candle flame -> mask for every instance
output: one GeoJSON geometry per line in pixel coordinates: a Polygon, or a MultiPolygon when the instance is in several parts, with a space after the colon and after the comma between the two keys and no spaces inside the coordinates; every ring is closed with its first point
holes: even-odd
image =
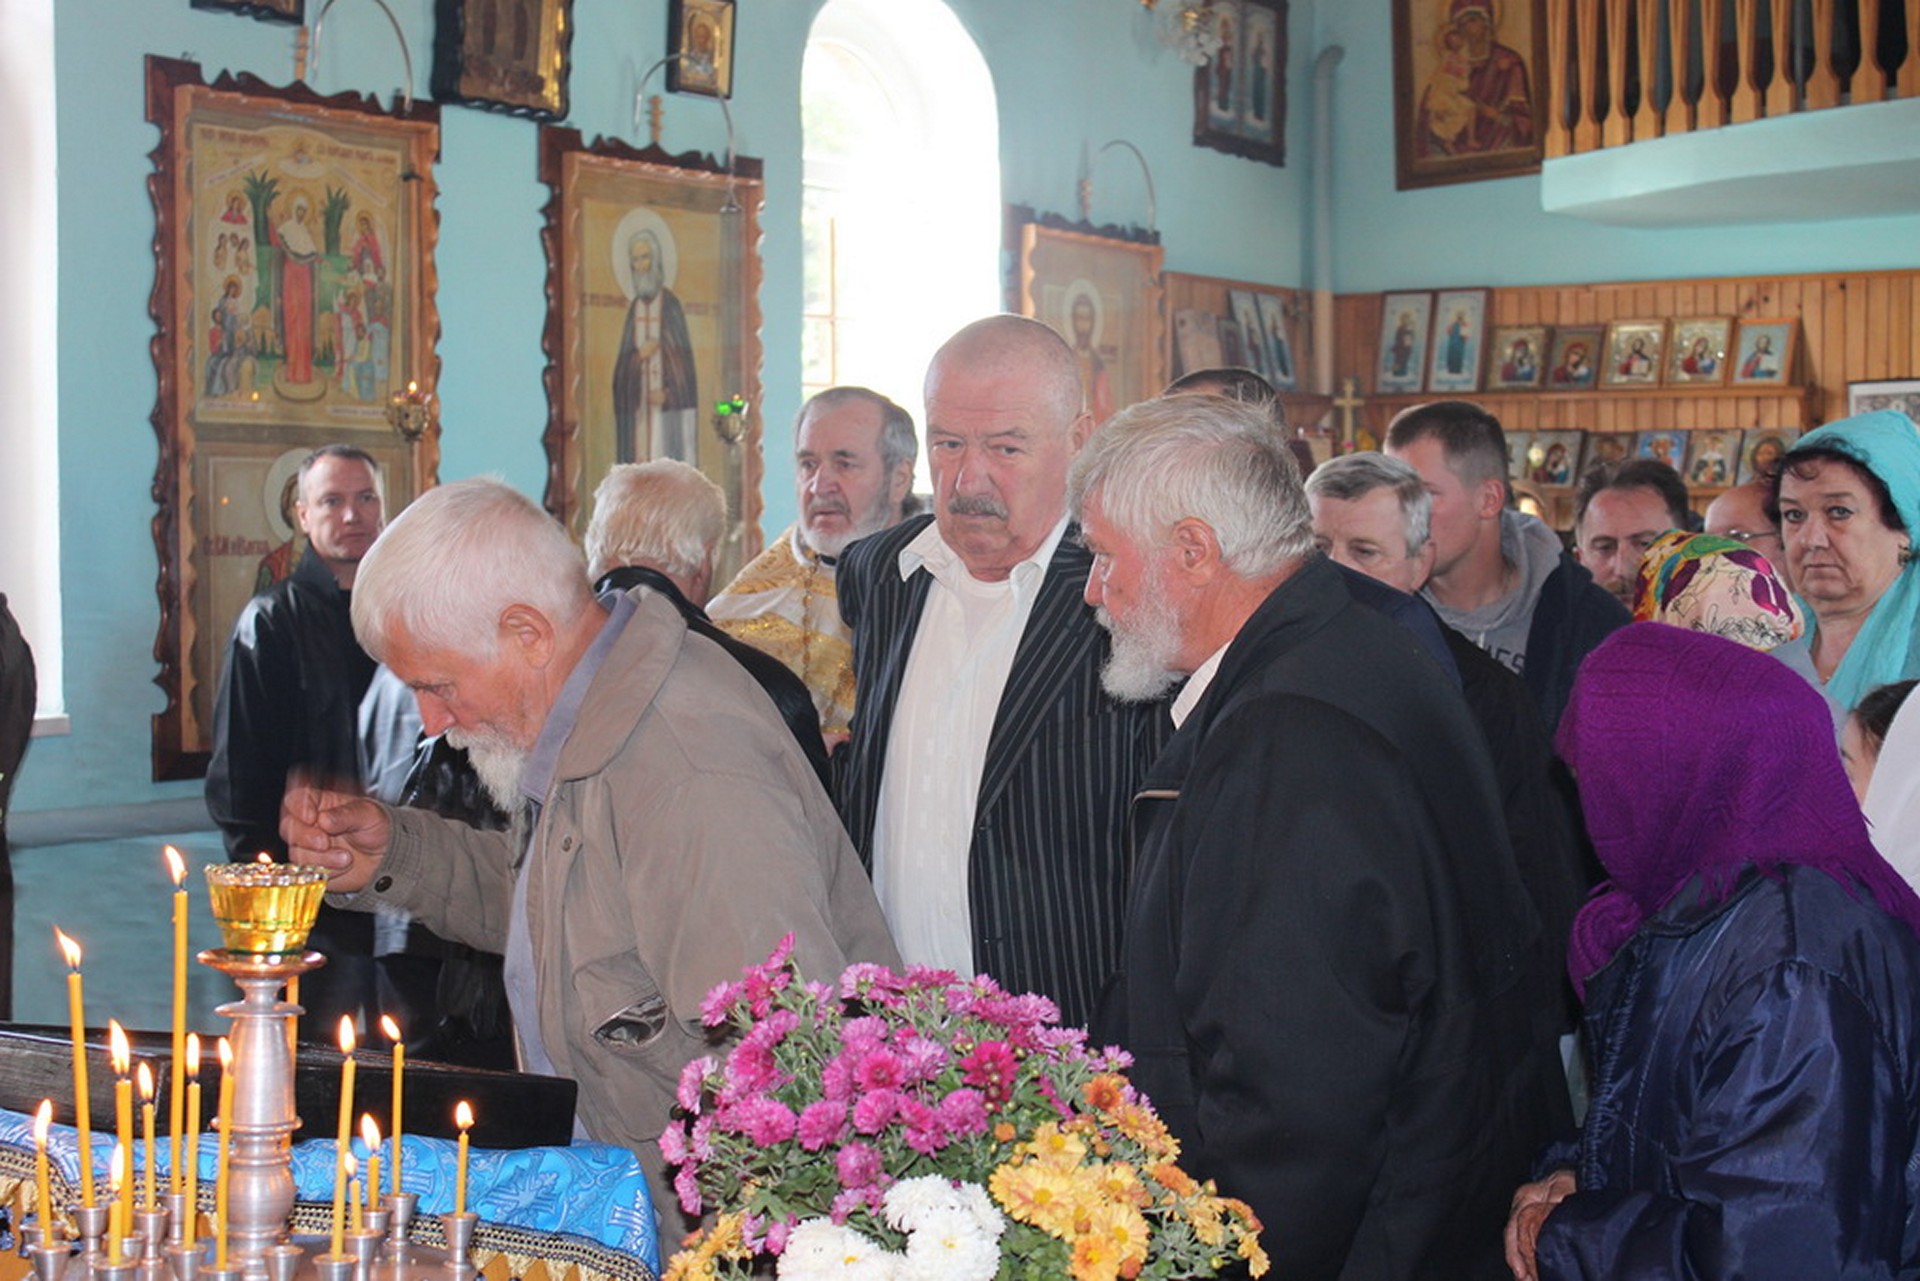
{"type": "Polygon", "coordinates": [[[457,1127],[463,1131],[470,1129],[474,1123],[474,1114],[469,1101],[461,1100],[456,1107],[455,1118],[457,1127]]]}
{"type": "Polygon", "coordinates": [[[350,1179],[355,1176],[357,1169],[357,1159],[350,1151],[342,1154],[342,1166],[345,1176],[350,1179]]]}
{"type": "Polygon", "coordinates": [[[186,1040],[186,1069],[189,1076],[197,1077],[200,1069],[200,1039],[197,1033],[188,1033],[186,1040]]]}
{"type": "Polygon", "coordinates": [[[256,862],[260,864],[269,864],[273,862],[272,856],[268,852],[262,851],[256,854],[256,862]]]}
{"type": "Polygon", "coordinates": [[[131,1067],[131,1053],[129,1041],[124,1031],[117,1021],[109,1019],[110,1058],[115,1075],[123,1078],[127,1076],[131,1067]]]}
{"type": "Polygon", "coordinates": [[[116,1141],[110,1163],[110,1185],[116,1192],[125,1182],[128,1157],[127,1149],[116,1141]]]}
{"type": "Polygon", "coordinates": [[[169,845],[163,848],[163,853],[168,864],[171,877],[177,891],[184,891],[184,884],[186,873],[185,862],[176,847],[169,845]]]}
{"type": "Polygon", "coordinates": [[[370,1152],[377,1152],[381,1144],[381,1133],[371,1114],[363,1113],[360,1126],[361,1136],[370,1152]]]}
{"type": "Polygon", "coordinates": [[[137,1064],[137,1088],[143,1102],[153,1102],[155,1090],[154,1076],[148,1063],[144,1060],[137,1064]]]}
{"type": "Polygon", "coordinates": [[[339,1027],[339,1043],[342,1053],[349,1056],[354,1053],[356,1045],[355,1029],[351,1015],[342,1015],[339,1027]]]}
{"type": "Polygon", "coordinates": [[[407,392],[409,396],[417,395],[418,387],[417,381],[410,379],[407,388],[407,392]]]}
{"type": "Polygon", "coordinates": [[[389,1015],[383,1014],[379,1021],[383,1033],[391,1042],[399,1042],[401,1038],[401,1032],[395,1020],[389,1015]]]}
{"type": "Polygon", "coordinates": [[[82,949],[80,945],[56,926],[54,930],[58,944],[70,969],[76,971],[80,968],[82,957],[82,949]]]}
{"type": "Polygon", "coordinates": [[[217,1043],[217,1049],[223,1072],[230,1071],[234,1057],[227,1037],[220,1037],[217,1043]]]}
{"type": "Polygon", "coordinates": [[[52,1114],[52,1103],[50,1099],[44,1099],[37,1110],[33,1129],[34,1141],[37,1147],[45,1147],[50,1129],[52,1114]]]}

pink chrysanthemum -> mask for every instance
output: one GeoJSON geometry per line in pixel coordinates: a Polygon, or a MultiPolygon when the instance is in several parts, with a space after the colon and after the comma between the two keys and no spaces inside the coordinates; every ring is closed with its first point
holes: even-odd
{"type": "Polygon", "coordinates": [[[840,1141],[845,1131],[848,1114],[847,1104],[833,1100],[819,1100],[808,1105],[800,1115],[797,1128],[797,1137],[803,1149],[813,1153],[840,1141]]]}

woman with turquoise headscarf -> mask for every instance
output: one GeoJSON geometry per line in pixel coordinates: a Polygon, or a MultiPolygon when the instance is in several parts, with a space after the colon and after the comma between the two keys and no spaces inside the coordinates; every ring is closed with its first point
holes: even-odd
{"type": "Polygon", "coordinates": [[[1815,618],[1810,644],[1815,669],[1831,702],[1851,709],[1867,691],[1885,683],[1920,676],[1920,570],[1914,569],[1913,532],[1920,529],[1920,429],[1903,413],[1886,409],[1835,421],[1804,436],[1784,458],[1774,478],[1771,503],[1780,521],[1788,581],[1815,618]]]}

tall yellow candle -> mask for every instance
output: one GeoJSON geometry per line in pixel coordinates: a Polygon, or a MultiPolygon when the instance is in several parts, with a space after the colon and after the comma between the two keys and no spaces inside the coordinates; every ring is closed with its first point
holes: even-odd
{"type": "Polygon", "coordinates": [[[52,1113],[52,1101],[48,1099],[43,1101],[36,1113],[33,1131],[35,1147],[35,1169],[37,1200],[37,1218],[42,1231],[42,1244],[54,1246],[52,1206],[50,1191],[50,1175],[47,1145],[52,1113]]]}
{"type": "Polygon", "coordinates": [[[331,1235],[331,1253],[336,1256],[344,1254],[345,1206],[350,1158],[351,1122],[355,1073],[355,1037],[351,1016],[342,1016],[339,1027],[339,1042],[343,1058],[337,1133],[336,1166],[332,1208],[331,1235]]]}
{"type": "Polygon", "coordinates": [[[360,1121],[361,1137],[369,1152],[367,1177],[365,1182],[366,1208],[370,1213],[378,1209],[380,1182],[380,1153],[381,1137],[379,1129],[370,1113],[363,1113],[360,1121]]]}
{"type": "Polygon", "coordinates": [[[72,1047],[72,1070],[76,1117],[78,1156],[82,1186],[82,1206],[92,1208],[95,1204],[95,1182],[91,1156],[91,1133],[89,1087],[86,1052],[83,983],[80,968],[83,950],[74,940],[56,927],[54,933],[69,968],[68,982],[72,1047]]]}
{"type": "MultiPolygon", "coordinates": [[[[403,1158],[402,1154],[403,1116],[405,1049],[400,1029],[391,1016],[382,1014],[380,1021],[382,1030],[392,1044],[392,1073],[390,1115],[390,1128],[394,1151],[390,1160],[392,1192],[398,1195],[402,1190],[403,1158]]],[[[371,1179],[369,1185],[377,1196],[378,1179],[371,1179]]]]}
{"type": "Polygon", "coordinates": [[[202,1099],[202,1088],[199,1080],[200,1040],[196,1033],[186,1037],[186,1067],[189,1078],[184,1109],[185,1117],[184,1164],[184,1220],[182,1226],[182,1241],[189,1251],[195,1244],[197,1221],[198,1174],[197,1165],[202,1099]]]}
{"type": "Polygon", "coordinates": [[[145,1168],[143,1172],[141,1209],[150,1213],[156,1208],[155,1191],[155,1129],[154,1076],[148,1064],[143,1060],[137,1067],[137,1080],[141,1103],[142,1134],[144,1141],[145,1168]]]}
{"type": "MultiPolygon", "coordinates": [[[[133,1125],[131,1063],[130,1045],[124,1031],[116,1020],[109,1020],[110,1056],[116,1078],[115,1086],[116,1139],[122,1154],[130,1162],[133,1149],[133,1125]]],[[[115,1182],[115,1199],[121,1204],[122,1224],[130,1227],[133,1213],[133,1181],[130,1163],[126,1179],[115,1182]]]]}
{"type": "Polygon", "coordinates": [[[234,1085],[231,1048],[227,1039],[223,1037],[218,1040],[218,1054],[223,1068],[218,1097],[218,1136],[215,1197],[216,1269],[227,1268],[229,1198],[230,1190],[229,1161],[234,1085]]]}
{"type": "Polygon", "coordinates": [[[351,1231],[357,1234],[363,1231],[363,1211],[360,1192],[361,1182],[355,1173],[357,1162],[350,1153],[346,1159],[346,1169],[348,1176],[348,1190],[349,1222],[351,1231]]]}
{"type": "Polygon", "coordinates": [[[123,1187],[131,1184],[126,1167],[129,1148],[117,1142],[110,1159],[110,1189],[112,1198],[109,1208],[108,1247],[110,1267],[123,1263],[123,1245],[129,1219],[129,1205],[120,1194],[123,1187]]]}
{"type": "Polygon", "coordinates": [[[455,1215],[465,1214],[469,1151],[469,1130],[475,1122],[471,1106],[467,1101],[461,1100],[457,1106],[455,1118],[458,1130],[455,1208],[455,1215]]]}
{"type": "Polygon", "coordinates": [[[178,850],[169,845],[163,850],[174,885],[172,899],[173,949],[173,999],[171,1033],[171,1071],[169,1100],[170,1172],[169,1192],[177,1194],[183,1191],[182,1143],[184,1107],[188,932],[188,898],[185,885],[186,865],[178,850]]]}

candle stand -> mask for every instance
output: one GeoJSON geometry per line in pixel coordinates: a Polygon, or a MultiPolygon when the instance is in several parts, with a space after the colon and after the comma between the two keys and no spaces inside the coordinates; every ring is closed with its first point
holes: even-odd
{"type": "Polygon", "coordinates": [[[163,1198],[159,1209],[136,1216],[138,1231],[127,1236],[121,1264],[111,1265],[103,1244],[107,1214],[104,1206],[72,1212],[79,1238],[67,1243],[56,1225],[54,1241],[41,1240],[28,1249],[35,1281],[471,1281],[475,1274],[469,1251],[477,1215],[441,1215],[447,1251],[421,1245],[409,1239],[415,1194],[390,1194],[373,1227],[348,1237],[343,1255],[331,1256],[326,1234],[292,1235],[288,1223],[295,1199],[290,1136],[302,1124],[295,1111],[293,1023],[303,1009],[278,995],[289,979],[325,964],[319,952],[251,956],[212,948],[199,954],[198,960],[230,976],[241,990],[242,999],[219,1006],[218,1013],[232,1020],[234,1090],[229,1157],[228,1268],[213,1267],[213,1242],[201,1237],[190,1250],[184,1247],[179,1212],[194,1213],[181,1196],[163,1198]]]}

